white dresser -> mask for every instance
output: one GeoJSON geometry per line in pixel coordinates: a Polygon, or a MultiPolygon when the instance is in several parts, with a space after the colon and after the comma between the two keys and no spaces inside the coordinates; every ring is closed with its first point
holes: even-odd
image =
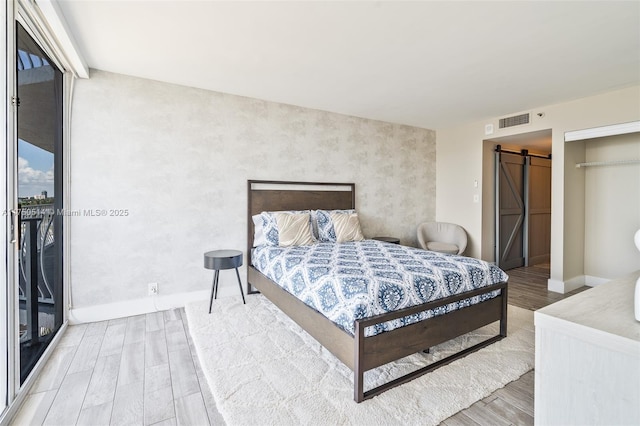
{"type": "Polygon", "coordinates": [[[629,276],[608,282],[541,309],[535,312],[535,425],[640,425],[640,322],[635,320],[633,306],[635,282],[640,275],[639,270],[629,276]]]}

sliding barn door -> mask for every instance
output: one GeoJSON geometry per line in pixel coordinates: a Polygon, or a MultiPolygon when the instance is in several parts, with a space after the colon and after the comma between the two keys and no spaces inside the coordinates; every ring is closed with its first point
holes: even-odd
{"type": "Polygon", "coordinates": [[[527,157],[526,176],[526,198],[527,202],[526,217],[526,266],[531,266],[542,263],[548,263],[550,258],[551,214],[551,159],[527,157]]]}
{"type": "Polygon", "coordinates": [[[501,152],[496,152],[496,261],[499,267],[505,270],[523,266],[525,262],[523,245],[524,237],[523,227],[525,218],[524,177],[524,169],[525,161],[523,156],[501,152]]]}

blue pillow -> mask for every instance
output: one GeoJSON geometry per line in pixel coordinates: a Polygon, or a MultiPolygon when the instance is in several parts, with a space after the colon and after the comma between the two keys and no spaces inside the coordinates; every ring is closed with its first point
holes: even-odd
{"type": "Polygon", "coordinates": [[[276,219],[272,212],[261,212],[262,224],[262,229],[265,240],[264,241],[266,245],[271,246],[279,246],[279,237],[276,219]]]}

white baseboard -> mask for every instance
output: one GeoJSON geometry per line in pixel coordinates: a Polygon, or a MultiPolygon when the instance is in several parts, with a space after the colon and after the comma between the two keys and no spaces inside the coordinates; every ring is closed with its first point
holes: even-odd
{"type": "Polygon", "coordinates": [[[583,286],[587,286],[594,287],[609,281],[611,280],[603,278],[585,275],[581,275],[572,278],[568,280],[564,281],[552,279],[548,279],[548,290],[564,294],[583,286]]]}
{"type": "Polygon", "coordinates": [[[549,279],[548,280],[547,290],[563,294],[571,290],[565,290],[565,282],[561,280],[549,279]]]}
{"type": "Polygon", "coordinates": [[[586,275],[585,276],[585,285],[592,287],[595,287],[604,283],[605,283],[612,280],[610,279],[604,278],[586,275]]]}
{"type": "Polygon", "coordinates": [[[564,293],[567,293],[571,291],[579,288],[586,285],[586,278],[584,275],[580,275],[564,281],[564,287],[565,289],[564,293]]]}
{"type": "Polygon", "coordinates": [[[186,303],[198,300],[207,300],[210,296],[210,290],[201,290],[201,291],[164,295],[158,295],[137,299],[70,309],[68,317],[70,325],[101,321],[137,315],[177,308],[184,307],[186,303]]]}

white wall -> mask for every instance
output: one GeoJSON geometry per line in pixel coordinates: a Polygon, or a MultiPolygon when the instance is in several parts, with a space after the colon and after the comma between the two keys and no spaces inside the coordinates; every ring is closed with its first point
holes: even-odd
{"type": "MultiPolygon", "coordinates": [[[[160,296],[194,292],[208,293],[213,273],[202,266],[204,251],[222,248],[246,249],[247,179],[346,182],[356,182],[356,200],[365,236],[386,235],[400,237],[403,243],[415,244],[417,224],[435,217],[435,135],[433,131],[290,106],[92,70],[90,79],[77,81],[73,106],[71,160],[71,210],[83,213],[84,209],[129,210],[126,217],[93,217],[82,214],[71,219],[72,297],[77,321],[85,320],[96,305],[128,303],[128,311],[154,309],[147,296],[147,283],[158,282],[160,296]]],[[[236,279],[232,271],[222,271],[220,293],[239,298],[236,279]]],[[[243,266],[241,274],[244,283],[246,273],[243,266]]]]}
{"type": "MultiPolygon", "coordinates": [[[[581,168],[585,176],[585,248],[584,271],[586,276],[608,279],[618,278],[640,269],[640,257],[633,240],[633,236],[640,227],[640,164],[598,166],[581,168]]],[[[585,162],[602,162],[635,159],[640,160],[640,134],[635,133],[571,143],[585,144],[585,162]]]]}
{"type": "Polygon", "coordinates": [[[460,223],[469,232],[470,240],[469,255],[489,260],[493,259],[493,236],[492,230],[493,182],[486,182],[487,176],[483,167],[483,140],[547,129],[552,129],[552,200],[551,283],[556,283],[555,289],[564,291],[565,282],[584,273],[584,202],[579,206],[580,200],[571,198],[585,192],[579,183],[574,188],[572,179],[566,179],[564,132],[640,120],[640,87],[636,86],[556,105],[536,107],[526,111],[507,112],[502,117],[489,117],[485,120],[444,129],[437,129],[436,220],[460,223]],[[531,124],[498,130],[498,118],[518,114],[522,112],[532,112],[531,124]],[[485,124],[494,124],[493,135],[485,135],[485,124]],[[480,203],[473,203],[473,194],[481,194],[480,203]],[[473,181],[479,179],[479,189],[474,188],[473,181]],[[580,232],[574,232],[572,227],[580,228],[580,232]],[[537,117],[538,112],[544,113],[544,117],[537,117]]]}

